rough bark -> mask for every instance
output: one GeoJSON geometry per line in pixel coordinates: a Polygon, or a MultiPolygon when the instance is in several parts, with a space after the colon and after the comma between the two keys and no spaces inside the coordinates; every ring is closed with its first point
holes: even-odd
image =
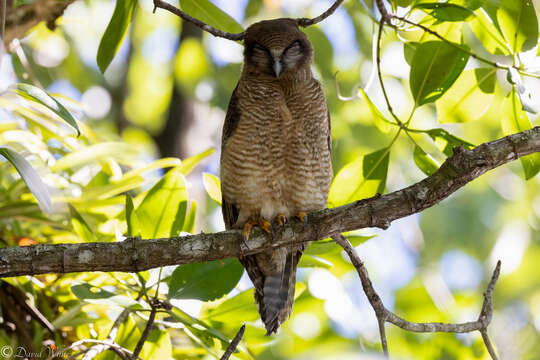
{"type": "Polygon", "coordinates": [[[160,239],[130,239],[114,243],[44,244],[25,247],[9,247],[0,249],[0,277],[50,273],[61,273],[91,271],[117,271],[134,272],[161,266],[190,263],[235,257],[255,253],[289,244],[324,239],[334,234],[369,227],[387,228],[392,221],[421,211],[438,203],[469,182],[490,170],[526,155],[540,151],[540,126],[535,128],[480,145],[470,151],[459,147],[454,149],[454,155],[448,158],[434,174],[411,186],[388,194],[373,197],[332,209],[326,209],[309,214],[307,225],[292,221],[282,230],[275,231],[274,240],[258,229],[254,229],[249,242],[250,250],[241,249],[240,231],[234,230],[210,234],[202,234],[160,239]]]}

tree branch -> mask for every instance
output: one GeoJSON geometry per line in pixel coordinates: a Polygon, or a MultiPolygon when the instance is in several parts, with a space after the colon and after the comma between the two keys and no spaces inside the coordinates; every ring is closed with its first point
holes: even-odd
{"type": "Polygon", "coordinates": [[[368,227],[387,228],[392,221],[417,213],[438,203],[469,182],[490,170],[526,155],[540,151],[540,126],[535,128],[480,145],[470,151],[460,147],[455,148],[453,156],[449,157],[434,174],[415,184],[395,192],[358,201],[336,208],[317,211],[309,214],[308,223],[291,222],[282,230],[276,230],[273,241],[267,234],[256,228],[250,237],[250,249],[242,252],[240,248],[241,236],[239,229],[211,234],[201,234],[169,238],[144,240],[132,238],[120,242],[106,243],[56,244],[44,244],[22,247],[8,247],[0,249],[0,277],[54,273],[97,271],[114,271],[135,272],[162,266],[191,263],[235,257],[251,254],[278,247],[323,239],[335,234],[368,227]]]}
{"type": "Polygon", "coordinates": [[[464,333],[475,331],[479,331],[481,334],[487,349],[493,360],[498,360],[497,356],[489,339],[487,333],[487,329],[492,317],[493,306],[492,301],[493,289],[500,273],[501,261],[498,262],[490,281],[487,290],[484,294],[484,302],[479,316],[477,320],[472,322],[452,324],[453,323],[418,323],[410,322],[398,316],[385,307],[380,297],[375,290],[369,277],[367,270],[355,250],[347,239],[341,235],[333,236],[335,241],[341,245],[349,257],[353,265],[356,269],[359,275],[363,289],[368,299],[370,304],[374,310],[379,324],[380,336],[384,354],[388,357],[388,351],[386,337],[384,330],[384,326],[385,322],[389,322],[407,331],[424,333],[433,332],[464,333]]]}
{"type": "Polygon", "coordinates": [[[232,354],[236,349],[239,343],[242,338],[245,331],[245,325],[242,325],[241,327],[233,339],[230,343],[225,352],[220,359],[221,360],[228,360],[232,354]]]}
{"type": "Polygon", "coordinates": [[[311,19],[307,18],[301,18],[297,19],[297,22],[299,26],[304,27],[310,26],[318,23],[322,21],[334,13],[344,0],[336,0],[332,6],[327,10],[320,15],[316,17],[311,19]]]}

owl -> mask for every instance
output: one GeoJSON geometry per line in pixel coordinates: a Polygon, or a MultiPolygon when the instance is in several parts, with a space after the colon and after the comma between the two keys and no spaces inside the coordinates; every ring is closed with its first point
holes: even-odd
{"type": "MultiPolygon", "coordinates": [[[[283,225],[288,221],[307,221],[306,214],[312,211],[325,208],[332,176],[330,120],[325,97],[320,84],[314,77],[310,67],[313,60],[313,48],[306,35],[299,28],[297,19],[278,19],[258,22],[252,25],[244,32],[244,62],[241,76],[230,100],[223,128],[220,167],[223,218],[227,229],[236,228],[242,229],[243,240],[249,247],[249,235],[254,225],[268,232],[283,225]]],[[[291,315],[294,298],[297,265],[307,243],[246,256],[239,258],[255,287],[255,298],[261,318],[269,335],[276,332],[281,324],[291,315]]]]}

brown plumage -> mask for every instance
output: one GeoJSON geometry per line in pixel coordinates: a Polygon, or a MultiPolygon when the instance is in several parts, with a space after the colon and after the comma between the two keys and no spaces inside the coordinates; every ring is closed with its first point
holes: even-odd
{"type": "MultiPolygon", "coordinates": [[[[223,203],[222,207],[226,228],[241,228],[249,246],[249,232],[254,224],[268,230],[270,223],[298,215],[303,221],[303,214],[326,207],[329,188],[332,179],[330,121],[326,101],[320,84],[313,76],[311,69],[313,50],[309,41],[293,19],[278,19],[256,23],[246,30],[244,41],[244,65],[241,77],[231,97],[223,129],[221,160],[221,172],[223,203]]],[[[269,334],[276,332],[282,322],[288,318],[292,311],[297,264],[307,244],[246,256],[240,259],[255,287],[255,299],[259,307],[259,312],[269,334]]]]}

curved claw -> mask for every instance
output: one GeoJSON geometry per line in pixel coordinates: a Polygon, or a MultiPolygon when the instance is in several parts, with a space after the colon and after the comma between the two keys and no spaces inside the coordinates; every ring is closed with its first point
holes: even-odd
{"type": "Polygon", "coordinates": [[[279,226],[283,227],[287,224],[288,220],[286,216],[283,214],[278,214],[275,219],[275,221],[279,226]]]}
{"type": "Polygon", "coordinates": [[[300,212],[298,213],[294,216],[302,222],[302,223],[306,224],[308,219],[308,217],[307,213],[303,212],[300,212]]]}
{"type": "Polygon", "coordinates": [[[263,218],[259,217],[258,218],[252,219],[251,219],[245,223],[242,232],[242,239],[243,243],[247,248],[249,251],[249,245],[248,247],[247,242],[249,239],[250,234],[254,226],[258,226],[263,230],[268,233],[271,234],[273,240],[274,236],[273,230],[271,226],[271,223],[263,218]]]}

